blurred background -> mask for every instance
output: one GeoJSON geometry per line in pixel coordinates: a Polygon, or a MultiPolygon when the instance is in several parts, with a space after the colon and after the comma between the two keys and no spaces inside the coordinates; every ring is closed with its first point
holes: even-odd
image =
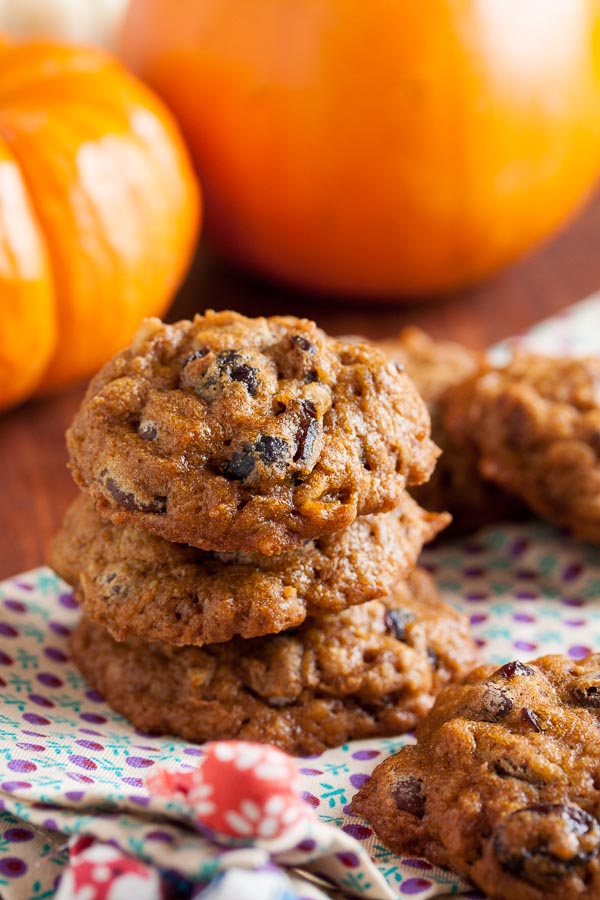
{"type": "Polygon", "coordinates": [[[0,508],[8,537],[0,549],[0,576],[43,562],[47,541],[75,490],[66,471],[63,436],[89,377],[130,339],[144,316],[159,315],[174,320],[208,308],[234,308],[249,315],[289,313],[314,318],[330,332],[387,337],[409,322],[480,349],[582,298],[600,286],[600,199],[600,0],[371,0],[366,4],[337,0],[25,0],[0,0],[0,362],[0,508]]]}

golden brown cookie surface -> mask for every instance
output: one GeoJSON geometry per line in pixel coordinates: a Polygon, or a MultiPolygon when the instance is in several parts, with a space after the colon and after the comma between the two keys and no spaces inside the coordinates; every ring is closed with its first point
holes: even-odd
{"type": "Polygon", "coordinates": [[[410,574],[424,543],[429,540],[448,522],[445,515],[427,513],[406,493],[397,510],[377,516],[361,517],[346,529],[276,557],[256,554],[219,554],[165,541],[126,525],[116,525],[98,515],[89,496],[82,495],[74,502],[54,543],[53,564],[58,573],[74,586],[87,616],[103,624],[117,641],[129,636],[177,645],[192,644],[197,645],[226,641],[237,635],[247,638],[274,633],[302,624],[307,615],[314,616],[387,595],[399,579],[410,574]]]}
{"type": "Polygon", "coordinates": [[[353,801],[353,809],[366,817],[382,840],[396,852],[420,855],[469,877],[490,896],[518,900],[597,900],[600,896],[600,670],[600,654],[578,662],[563,656],[548,656],[526,664],[515,661],[496,669],[490,665],[476,670],[461,684],[445,687],[428,717],[417,728],[418,745],[406,747],[380,765],[353,801]]]}
{"type": "Polygon", "coordinates": [[[441,601],[430,577],[419,569],[386,600],[374,600],[316,620],[307,620],[299,629],[278,635],[206,646],[177,648],[161,644],[147,645],[136,639],[117,644],[103,627],[84,617],[72,637],[74,660],[93,686],[103,694],[107,701],[142,731],[171,732],[191,741],[236,738],[274,743],[292,753],[315,753],[351,738],[400,733],[410,729],[425,715],[442,686],[470,670],[478,656],[465,619],[441,601]]]}
{"type": "Polygon", "coordinates": [[[367,344],[352,345],[327,337],[313,322],[287,317],[249,319],[232,312],[210,312],[170,326],[151,319],[142,326],[131,347],[110,361],[93,380],[68,435],[71,466],[77,482],[92,495],[101,514],[118,523],[130,523],[170,540],[218,551],[280,553],[347,526],[359,515],[388,511],[396,506],[407,484],[419,484],[430,476],[438,451],[429,438],[429,415],[410,378],[393,367],[381,352],[367,344]]]}

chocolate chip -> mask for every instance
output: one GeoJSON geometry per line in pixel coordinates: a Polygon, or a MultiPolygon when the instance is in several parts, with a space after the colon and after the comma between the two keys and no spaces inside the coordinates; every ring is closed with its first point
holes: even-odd
{"type": "Polygon", "coordinates": [[[233,480],[243,480],[251,474],[255,467],[258,459],[265,465],[271,465],[279,463],[289,457],[289,445],[284,439],[277,436],[265,435],[260,435],[254,444],[245,443],[241,450],[234,452],[223,468],[221,473],[226,477],[233,480]]]}
{"type": "Polygon", "coordinates": [[[120,582],[116,582],[110,587],[109,592],[112,597],[118,599],[124,599],[128,594],[128,587],[120,582]]]}
{"type": "Polygon", "coordinates": [[[539,779],[531,771],[526,763],[506,758],[502,758],[495,761],[492,767],[494,772],[501,777],[508,777],[534,784],[539,783],[539,779]]]}
{"type": "Polygon", "coordinates": [[[219,372],[223,375],[227,375],[233,381],[242,383],[246,388],[250,396],[255,397],[258,386],[258,370],[243,360],[242,354],[234,350],[226,350],[218,353],[216,357],[216,361],[219,372]]]}
{"type": "Polygon", "coordinates": [[[193,366],[188,372],[187,367],[194,360],[203,358],[210,352],[208,348],[203,348],[188,356],[182,365],[182,374],[181,383],[184,388],[191,388],[199,397],[210,402],[216,399],[226,385],[233,381],[243,384],[250,396],[255,397],[259,382],[259,372],[252,364],[252,357],[237,350],[222,350],[215,354],[213,360],[207,360],[205,365],[193,366]]]}
{"type": "Polygon", "coordinates": [[[182,370],[191,362],[197,359],[203,358],[210,352],[210,348],[204,346],[185,357],[181,364],[181,368],[182,370]]]}
{"type": "Polygon", "coordinates": [[[600,847],[600,829],[597,820],[580,807],[575,805],[542,803],[516,810],[495,827],[492,838],[492,849],[502,868],[525,881],[542,888],[557,881],[571,876],[575,870],[585,880],[586,863],[598,855],[600,847]]]}
{"type": "Polygon", "coordinates": [[[319,432],[316,408],[312,402],[304,399],[301,403],[301,415],[300,424],[296,436],[296,451],[293,458],[294,462],[305,462],[310,456],[312,452],[319,432]]]}
{"type": "Polygon", "coordinates": [[[137,511],[147,513],[165,514],[167,506],[167,500],[166,496],[157,496],[147,501],[142,500],[133,493],[122,489],[113,477],[107,477],[104,481],[104,486],[115,502],[122,508],[131,511],[137,511]]]}
{"type": "Polygon", "coordinates": [[[312,369],[305,374],[304,380],[307,384],[316,382],[320,381],[318,372],[316,370],[312,369]]]}
{"type": "Polygon", "coordinates": [[[587,673],[577,678],[572,690],[573,695],[577,702],[587,707],[594,708],[600,708],[600,673],[593,673],[587,673]]]}
{"type": "Polygon", "coordinates": [[[128,595],[129,589],[128,584],[118,580],[118,573],[113,571],[101,574],[99,581],[100,585],[104,587],[103,595],[108,599],[123,599],[128,595]]]}
{"type": "Polygon", "coordinates": [[[287,457],[289,453],[289,446],[286,440],[277,436],[261,435],[256,442],[254,446],[256,451],[261,457],[263,462],[267,464],[271,464],[279,462],[287,457]]]}
{"type": "Polygon", "coordinates": [[[481,707],[485,720],[492,722],[498,721],[506,717],[510,713],[513,708],[513,701],[504,691],[494,684],[489,684],[484,691],[481,701],[481,707]]]}
{"type": "Polygon", "coordinates": [[[142,439],[146,441],[152,441],[156,439],[158,433],[155,423],[149,422],[143,422],[139,425],[138,430],[138,436],[142,439]]]}
{"type": "Polygon", "coordinates": [[[399,810],[410,814],[422,820],[425,813],[425,798],[423,786],[423,782],[418,778],[411,776],[406,776],[397,782],[393,790],[393,797],[399,810]]]}
{"type": "Polygon", "coordinates": [[[393,633],[394,637],[401,641],[405,641],[407,636],[407,626],[415,620],[414,614],[404,609],[398,609],[394,610],[386,610],[384,617],[384,622],[387,630],[393,633]]]}
{"type": "Polygon", "coordinates": [[[219,369],[224,372],[227,371],[242,361],[242,357],[239,351],[230,349],[228,350],[223,350],[216,353],[216,359],[219,369]]]}
{"type": "Polygon", "coordinates": [[[290,339],[291,343],[296,347],[304,352],[315,353],[315,349],[314,345],[301,335],[292,335],[290,339]]]}
{"type": "Polygon", "coordinates": [[[535,731],[539,732],[543,731],[540,719],[536,712],[527,707],[523,707],[520,712],[520,718],[523,723],[532,727],[535,731]]]}
{"type": "Polygon", "coordinates": [[[433,668],[436,669],[439,667],[440,661],[438,653],[432,648],[428,646],[427,651],[427,656],[433,668]]]}
{"type": "Polygon", "coordinates": [[[255,457],[250,446],[247,443],[242,450],[234,452],[226,464],[223,470],[223,475],[227,478],[233,480],[243,480],[249,476],[254,469],[255,465],[255,457]]]}
{"type": "Polygon", "coordinates": [[[535,674],[534,669],[518,660],[514,660],[504,665],[493,673],[492,677],[499,676],[507,679],[517,676],[530,676],[535,674]]]}

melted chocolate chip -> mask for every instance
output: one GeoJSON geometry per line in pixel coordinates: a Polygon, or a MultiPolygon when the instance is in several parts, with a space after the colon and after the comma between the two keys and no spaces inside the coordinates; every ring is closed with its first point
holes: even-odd
{"type": "Polygon", "coordinates": [[[124,491],[112,477],[107,477],[104,481],[104,486],[117,505],[126,510],[148,513],[165,514],[167,506],[167,500],[166,496],[158,496],[145,501],[138,497],[132,492],[124,491]]]}
{"type": "Polygon", "coordinates": [[[512,699],[500,688],[496,685],[492,683],[487,686],[482,696],[481,703],[482,712],[486,721],[495,722],[505,718],[512,710],[514,705],[512,699]]]}
{"type": "Polygon", "coordinates": [[[403,811],[420,819],[422,819],[425,813],[425,798],[422,780],[411,776],[406,776],[397,782],[393,790],[393,797],[399,810],[403,811]]]}
{"type": "Polygon", "coordinates": [[[595,673],[591,672],[578,677],[572,689],[572,693],[577,702],[582,705],[591,708],[600,708],[600,673],[595,673]]]}
{"type": "Polygon", "coordinates": [[[535,711],[527,707],[523,707],[520,712],[520,719],[524,724],[528,725],[538,732],[542,732],[543,731],[540,718],[535,711]]]}
{"type": "Polygon", "coordinates": [[[244,385],[248,393],[253,398],[256,394],[259,383],[259,372],[252,364],[252,357],[237,350],[222,350],[215,354],[212,360],[207,360],[205,364],[187,368],[192,361],[203,358],[210,352],[209,348],[202,348],[185,359],[182,365],[182,373],[181,382],[183,387],[193,389],[196,394],[203,399],[210,402],[214,401],[230,382],[237,382],[244,385]]]}
{"type": "Polygon", "coordinates": [[[497,676],[508,679],[517,676],[530,676],[535,674],[534,669],[518,660],[514,660],[504,665],[495,671],[492,677],[497,676]]]}
{"type": "Polygon", "coordinates": [[[533,784],[538,783],[539,779],[531,771],[526,763],[506,758],[502,758],[495,761],[492,767],[495,773],[501,777],[508,777],[513,778],[533,784]]]}
{"type": "Polygon", "coordinates": [[[234,480],[244,480],[252,473],[259,459],[264,465],[273,465],[286,459],[289,455],[289,445],[283,438],[269,435],[260,435],[254,445],[244,444],[241,450],[234,452],[223,468],[222,473],[225,477],[234,480]]]}
{"type": "Polygon", "coordinates": [[[257,369],[245,362],[242,355],[238,351],[232,350],[218,352],[216,359],[218,369],[221,374],[227,376],[232,380],[243,384],[246,388],[250,396],[255,397],[258,386],[258,373],[257,369]]]}
{"type": "Polygon", "coordinates": [[[305,462],[310,456],[313,450],[315,442],[319,432],[316,408],[312,402],[308,400],[301,401],[301,418],[299,427],[296,436],[296,451],[293,458],[294,462],[305,462]]]}
{"type": "Polygon", "coordinates": [[[156,439],[158,433],[155,424],[151,422],[142,422],[138,428],[138,436],[142,439],[146,441],[152,441],[156,439]]]}
{"type": "Polygon", "coordinates": [[[221,372],[225,372],[242,362],[242,357],[239,351],[230,349],[217,352],[216,357],[217,365],[221,372]]]}
{"type": "Polygon", "coordinates": [[[277,436],[261,435],[255,443],[255,449],[262,459],[265,464],[272,464],[281,461],[287,457],[289,452],[289,446],[286,440],[277,436]]]}
{"type": "Polygon", "coordinates": [[[304,352],[315,353],[315,348],[313,344],[301,335],[291,335],[290,341],[293,345],[304,352]]]}
{"type": "Polygon", "coordinates": [[[545,803],[526,807],[515,811],[495,827],[492,839],[493,851],[502,868],[527,882],[542,887],[568,877],[575,871],[585,878],[586,864],[599,853],[600,845],[600,828],[596,819],[579,807],[574,805],[545,803]]]}
{"type": "Polygon", "coordinates": [[[414,614],[404,609],[398,609],[394,610],[386,610],[384,617],[384,622],[387,629],[393,634],[395,638],[401,641],[405,641],[407,636],[407,626],[415,620],[414,614]]]}
{"type": "Polygon", "coordinates": [[[255,457],[249,445],[244,445],[244,449],[234,452],[226,464],[223,470],[223,475],[227,478],[233,480],[243,480],[251,474],[255,466],[255,457]]]}

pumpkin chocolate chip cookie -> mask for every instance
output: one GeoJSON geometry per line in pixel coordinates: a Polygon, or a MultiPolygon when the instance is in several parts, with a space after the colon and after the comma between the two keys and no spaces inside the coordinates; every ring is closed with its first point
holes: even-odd
{"type": "Polygon", "coordinates": [[[387,595],[399,578],[407,576],[413,569],[424,542],[430,540],[448,522],[448,515],[427,513],[406,493],[397,509],[379,516],[361,517],[343,531],[314,540],[303,547],[278,556],[254,554],[220,554],[169,542],[126,525],[116,525],[98,515],[90,498],[83,494],[73,503],[54,542],[52,563],[57,572],[75,587],[85,613],[94,620],[102,623],[117,641],[129,636],[177,645],[198,645],[226,641],[237,635],[247,638],[281,631],[301,624],[307,616],[331,612],[387,595]]]}
{"type": "Polygon", "coordinates": [[[431,475],[438,452],[429,435],[429,415],[410,378],[394,368],[381,351],[368,344],[351,344],[327,337],[313,322],[289,317],[249,319],[233,312],[211,312],[171,326],[154,319],[145,321],[130,347],[110,361],[93,380],[67,437],[74,479],[93,497],[100,513],[118,524],[131,524],[170,540],[220,552],[254,551],[276,555],[348,526],[359,515],[388,511],[397,505],[407,484],[420,484],[431,475]]]}
{"type": "Polygon", "coordinates": [[[446,397],[443,414],[443,424],[458,448],[477,455],[482,475],[518,497],[536,513],[570,529],[576,537],[600,544],[600,358],[577,359],[556,358],[520,352],[504,368],[488,368],[452,390],[446,397]]]}
{"type": "Polygon", "coordinates": [[[314,753],[352,738],[401,733],[413,727],[428,711],[442,686],[466,674],[478,657],[465,619],[441,601],[429,575],[418,569],[385,600],[374,600],[316,620],[307,620],[299,629],[277,635],[198,647],[172,647],[165,644],[148,644],[133,638],[119,644],[103,626],[84,617],[71,638],[75,663],[108,703],[144,732],[170,732],[192,741],[237,738],[273,743],[292,753],[314,753]]]}
{"type": "Polygon", "coordinates": [[[402,330],[396,337],[377,344],[395,363],[403,367],[415,383],[429,410],[432,424],[432,437],[443,451],[431,478],[428,482],[411,490],[413,494],[427,509],[451,511],[454,520],[447,534],[463,534],[497,521],[520,519],[524,514],[523,508],[515,496],[506,492],[491,480],[485,479],[480,472],[478,454],[473,447],[455,442],[444,421],[446,408],[453,389],[477,373],[483,364],[481,357],[456,342],[432,339],[418,328],[409,327],[402,330]]]}
{"type": "Polygon", "coordinates": [[[564,656],[547,656],[526,664],[514,660],[498,669],[488,666],[477,669],[462,684],[445,687],[429,715],[417,728],[418,745],[408,746],[381,764],[353,800],[353,810],[365,816],[381,839],[396,853],[421,855],[468,877],[491,897],[513,900],[599,900],[600,886],[600,655],[591,655],[579,663],[564,656]]]}

